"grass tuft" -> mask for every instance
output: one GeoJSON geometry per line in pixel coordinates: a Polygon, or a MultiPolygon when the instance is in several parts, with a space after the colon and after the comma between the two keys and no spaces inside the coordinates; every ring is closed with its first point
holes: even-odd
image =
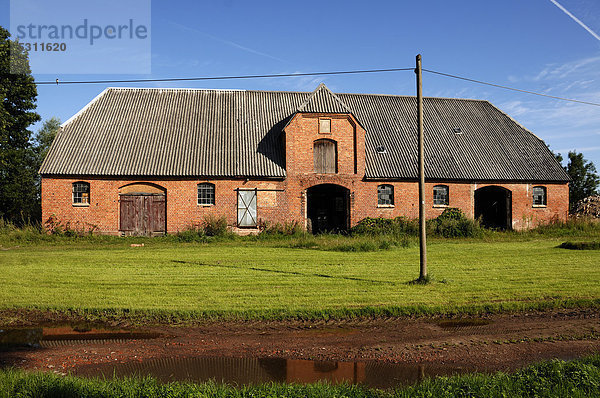
{"type": "Polygon", "coordinates": [[[420,276],[419,278],[412,280],[407,283],[410,285],[427,285],[432,283],[433,281],[433,277],[428,274],[422,277],[420,276]]]}

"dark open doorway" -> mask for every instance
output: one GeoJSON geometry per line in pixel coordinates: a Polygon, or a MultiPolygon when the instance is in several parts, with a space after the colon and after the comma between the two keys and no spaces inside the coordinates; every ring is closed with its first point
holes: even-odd
{"type": "Polygon", "coordinates": [[[323,184],[311,187],[307,191],[307,214],[313,233],[332,232],[344,232],[348,230],[349,226],[350,213],[349,208],[349,190],[341,186],[330,184],[323,184]]]}
{"type": "Polygon", "coordinates": [[[504,229],[511,229],[512,225],[512,196],[510,190],[497,186],[486,186],[475,191],[475,218],[480,219],[482,226],[487,228],[504,229]]]}

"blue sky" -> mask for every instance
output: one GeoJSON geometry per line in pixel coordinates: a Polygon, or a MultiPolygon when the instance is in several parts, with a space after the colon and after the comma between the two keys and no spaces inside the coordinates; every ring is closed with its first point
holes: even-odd
{"type": "MultiPolygon", "coordinates": [[[[422,53],[425,68],[554,95],[600,103],[600,41],[593,33],[600,34],[600,2],[596,0],[558,0],[561,5],[588,27],[591,32],[585,29],[550,0],[515,0],[493,1],[470,0],[374,1],[305,1],[301,2],[217,0],[211,1],[152,1],[151,20],[151,74],[76,74],[33,74],[37,80],[72,80],[233,75],[402,67],[413,67],[415,54],[422,53]]],[[[551,149],[564,153],[575,148],[600,167],[600,107],[552,100],[425,74],[424,91],[426,96],[472,98],[489,100],[550,145],[551,149]]],[[[108,86],[228,88],[241,89],[311,91],[323,81],[334,91],[415,95],[414,73],[409,72],[360,75],[175,83],[39,86],[38,111],[44,119],[56,116],[65,121],[108,86]]],[[[0,0],[0,26],[9,27],[9,0],[0,0]]]]}

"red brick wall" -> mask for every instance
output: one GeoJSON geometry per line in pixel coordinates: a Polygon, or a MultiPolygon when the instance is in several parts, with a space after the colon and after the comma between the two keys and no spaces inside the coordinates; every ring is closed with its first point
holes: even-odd
{"type": "MultiPolygon", "coordinates": [[[[255,188],[271,190],[258,192],[258,219],[281,223],[294,220],[306,225],[306,189],[315,185],[327,183],[345,186],[351,193],[350,210],[352,226],[365,217],[388,217],[405,216],[415,219],[418,215],[418,187],[416,182],[364,181],[365,149],[365,132],[350,115],[296,114],[285,129],[286,161],[287,178],[283,181],[230,179],[126,179],[47,177],[42,178],[42,217],[44,222],[53,214],[60,222],[70,222],[73,228],[86,229],[93,225],[102,233],[119,234],[119,187],[136,182],[148,182],[156,184],[166,189],[167,207],[167,232],[172,233],[184,230],[200,223],[208,215],[225,216],[231,226],[235,226],[237,219],[237,199],[236,188],[255,188]],[[316,174],[313,170],[313,142],[321,137],[336,140],[338,147],[338,174],[316,174]],[[90,183],[90,205],[86,207],[72,205],[72,182],[85,181],[90,183]],[[215,184],[215,206],[202,206],[197,204],[197,183],[210,182],[215,184]],[[377,186],[384,183],[394,185],[394,207],[377,206],[377,186]],[[318,134],[318,117],[332,118],[331,134],[318,134]]],[[[568,184],[538,184],[516,183],[487,184],[481,183],[427,182],[426,187],[426,210],[428,219],[437,217],[446,207],[433,207],[433,186],[442,183],[449,186],[449,207],[459,207],[469,218],[474,216],[474,190],[487,185],[498,185],[510,190],[512,194],[512,226],[516,229],[529,228],[555,219],[566,220],[568,208],[568,184]],[[547,207],[532,207],[532,189],[535,184],[547,187],[547,207]]]]}
{"type": "MultiPolygon", "coordinates": [[[[496,183],[460,183],[439,181],[441,182],[426,182],[425,194],[427,218],[434,218],[440,215],[446,207],[460,208],[468,218],[474,218],[474,194],[477,189],[491,185],[503,187],[511,191],[512,195],[512,229],[526,229],[534,227],[541,223],[547,223],[554,220],[566,221],[568,214],[568,184],[496,183]],[[433,206],[433,187],[439,184],[447,185],[449,189],[449,206],[433,206]],[[544,186],[547,190],[547,205],[540,207],[533,206],[532,190],[533,186],[544,186]]],[[[362,198],[363,205],[362,214],[368,213],[372,216],[391,218],[398,216],[405,216],[412,218],[418,218],[418,182],[368,182],[367,187],[357,196],[362,198]],[[393,207],[377,207],[377,185],[384,184],[394,185],[394,192],[395,202],[393,207]]]]}
{"type": "MultiPolygon", "coordinates": [[[[282,189],[282,182],[264,181],[188,179],[184,180],[174,179],[135,180],[96,178],[70,178],[57,177],[42,179],[42,221],[45,222],[51,215],[55,215],[58,221],[71,223],[72,228],[87,229],[94,224],[101,232],[109,234],[119,234],[119,188],[125,185],[138,182],[150,182],[166,189],[166,205],[167,232],[181,231],[197,225],[207,216],[212,215],[218,217],[224,215],[232,227],[237,221],[237,199],[236,188],[282,189]],[[72,201],[72,182],[83,181],[90,183],[90,206],[73,206],[72,201]],[[215,185],[215,206],[197,205],[197,183],[210,182],[215,185]]],[[[285,208],[287,201],[283,192],[271,191],[261,191],[258,196],[259,216],[264,219],[283,220],[281,204],[285,208]]]]}

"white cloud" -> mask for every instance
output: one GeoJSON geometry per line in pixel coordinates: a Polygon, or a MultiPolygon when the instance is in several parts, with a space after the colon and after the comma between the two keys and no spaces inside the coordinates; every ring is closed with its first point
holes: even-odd
{"type": "Polygon", "coordinates": [[[546,65],[541,71],[534,76],[530,78],[525,77],[524,80],[532,80],[536,82],[547,81],[554,81],[563,79],[576,77],[579,80],[585,77],[592,78],[597,78],[600,65],[600,56],[592,56],[560,64],[555,63],[546,65]]]}

